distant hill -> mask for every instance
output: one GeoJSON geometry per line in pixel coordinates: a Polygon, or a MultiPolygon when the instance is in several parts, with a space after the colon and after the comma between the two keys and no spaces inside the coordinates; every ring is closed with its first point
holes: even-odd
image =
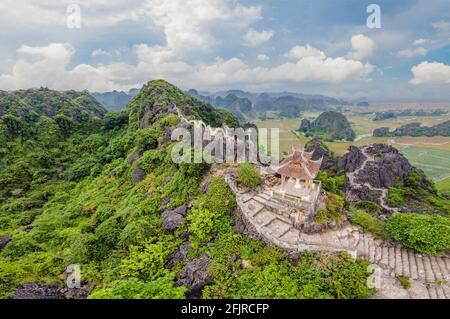
{"type": "Polygon", "coordinates": [[[301,112],[313,109],[325,111],[334,110],[339,107],[351,105],[361,107],[370,105],[364,98],[348,101],[322,95],[313,95],[289,92],[269,93],[265,92],[261,93],[252,93],[239,90],[230,90],[213,93],[205,92],[200,93],[196,90],[189,90],[187,93],[195,97],[216,107],[224,108],[234,113],[241,121],[249,116],[256,115],[262,120],[270,118],[297,118],[301,116],[301,112]]]}
{"type": "MultiPolygon", "coordinates": [[[[351,105],[359,107],[363,107],[369,105],[365,98],[356,99],[348,101],[322,95],[315,95],[287,92],[269,93],[265,92],[261,93],[253,93],[235,89],[213,93],[207,92],[202,92],[192,89],[185,92],[190,95],[217,108],[225,109],[231,111],[242,123],[248,118],[258,114],[262,120],[268,117],[266,113],[275,113],[275,116],[281,118],[298,118],[302,111],[312,110],[311,109],[324,111],[333,110],[338,107],[351,105]]],[[[133,97],[139,93],[139,89],[131,89],[129,92],[117,91],[99,93],[95,92],[89,93],[93,96],[109,110],[114,111],[123,110],[133,97]]]]}
{"type": "Polygon", "coordinates": [[[393,111],[379,112],[375,113],[374,121],[381,121],[389,119],[391,119],[404,116],[416,116],[420,117],[425,116],[439,116],[448,115],[450,111],[440,109],[436,109],[434,110],[409,110],[393,111]]]}
{"type": "Polygon", "coordinates": [[[446,122],[438,124],[434,126],[430,127],[423,126],[419,123],[412,123],[402,126],[398,128],[393,131],[390,131],[389,128],[385,127],[375,129],[372,136],[379,137],[409,136],[443,136],[450,137],[450,121],[446,121],[446,122]]]}
{"type": "Polygon", "coordinates": [[[125,109],[128,104],[133,97],[139,93],[139,89],[132,89],[128,92],[118,91],[107,92],[101,93],[93,92],[89,93],[94,97],[103,105],[110,111],[119,111],[125,109]]]}
{"type": "Polygon", "coordinates": [[[9,116],[17,117],[20,121],[25,122],[37,120],[41,116],[53,118],[59,115],[63,115],[69,117],[73,120],[78,121],[89,116],[103,117],[107,111],[99,102],[86,92],[67,91],[63,92],[56,91],[45,88],[20,90],[10,92],[4,91],[0,91],[0,117],[9,116]]]}
{"type": "Polygon", "coordinates": [[[320,138],[327,141],[342,140],[353,141],[356,135],[352,129],[350,124],[346,117],[342,114],[338,112],[333,111],[329,111],[321,114],[318,118],[311,122],[311,121],[307,119],[303,119],[300,127],[298,131],[305,133],[306,136],[312,136],[320,138]]]}

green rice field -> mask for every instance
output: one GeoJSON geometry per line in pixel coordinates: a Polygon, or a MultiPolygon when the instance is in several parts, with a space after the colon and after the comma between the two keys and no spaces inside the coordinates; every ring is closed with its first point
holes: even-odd
{"type": "MultiPolygon", "coordinates": [[[[418,168],[423,170],[430,179],[436,182],[437,188],[442,192],[450,195],[450,138],[444,137],[398,137],[394,139],[390,138],[373,138],[369,132],[374,125],[369,118],[357,117],[352,117],[350,122],[360,137],[354,142],[326,142],[330,149],[338,155],[344,154],[350,145],[360,146],[375,143],[388,143],[399,149],[408,159],[412,164],[418,168]]],[[[256,122],[257,127],[274,128],[280,128],[280,152],[289,152],[292,146],[301,147],[310,139],[298,134],[294,133],[300,125],[300,120],[296,119],[284,119],[280,120],[269,120],[256,122]]],[[[436,121],[435,117],[431,120],[425,118],[425,122],[436,121]]],[[[317,114],[307,114],[312,118],[317,114]]],[[[378,123],[377,126],[383,126],[378,123]]]]}

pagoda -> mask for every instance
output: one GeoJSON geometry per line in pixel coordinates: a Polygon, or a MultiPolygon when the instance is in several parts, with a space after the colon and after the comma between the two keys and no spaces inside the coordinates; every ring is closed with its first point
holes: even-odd
{"type": "Polygon", "coordinates": [[[276,171],[281,177],[281,184],[274,190],[278,193],[281,194],[283,198],[287,198],[309,202],[314,202],[320,193],[321,183],[313,181],[319,173],[323,158],[316,160],[312,160],[313,152],[307,152],[293,148],[291,153],[281,161],[279,166],[276,171]]]}

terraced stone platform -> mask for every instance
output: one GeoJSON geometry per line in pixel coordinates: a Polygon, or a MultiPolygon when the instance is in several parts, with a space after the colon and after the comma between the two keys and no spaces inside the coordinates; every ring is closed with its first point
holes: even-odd
{"type": "Polygon", "coordinates": [[[380,270],[380,286],[377,290],[377,298],[405,298],[450,299],[450,260],[448,256],[435,257],[423,256],[405,248],[401,245],[375,239],[371,234],[365,233],[359,228],[354,226],[347,226],[342,229],[315,234],[304,234],[294,227],[289,215],[289,209],[270,197],[269,192],[253,193],[239,190],[232,176],[225,174],[225,179],[235,194],[237,202],[245,219],[258,233],[263,240],[270,244],[275,245],[290,252],[301,252],[307,250],[323,252],[341,252],[346,251],[355,256],[367,259],[380,270]],[[396,277],[405,276],[410,278],[412,287],[407,290],[402,287],[396,277]]]}

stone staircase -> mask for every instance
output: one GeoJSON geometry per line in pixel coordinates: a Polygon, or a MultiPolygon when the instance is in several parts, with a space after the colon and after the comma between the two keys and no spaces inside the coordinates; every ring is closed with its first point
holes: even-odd
{"type": "Polygon", "coordinates": [[[307,250],[327,252],[338,252],[347,251],[352,255],[366,259],[380,268],[384,286],[377,289],[379,298],[405,298],[450,299],[450,260],[447,256],[435,257],[423,256],[403,247],[402,245],[376,239],[371,234],[362,232],[360,228],[353,226],[348,226],[338,230],[331,230],[323,233],[313,234],[304,234],[294,227],[288,209],[276,200],[270,197],[269,192],[265,191],[258,193],[236,193],[237,202],[246,221],[254,227],[262,239],[283,249],[293,252],[301,252],[307,250]],[[410,289],[406,290],[399,285],[398,276],[404,276],[409,278],[412,285],[410,289]]]}

